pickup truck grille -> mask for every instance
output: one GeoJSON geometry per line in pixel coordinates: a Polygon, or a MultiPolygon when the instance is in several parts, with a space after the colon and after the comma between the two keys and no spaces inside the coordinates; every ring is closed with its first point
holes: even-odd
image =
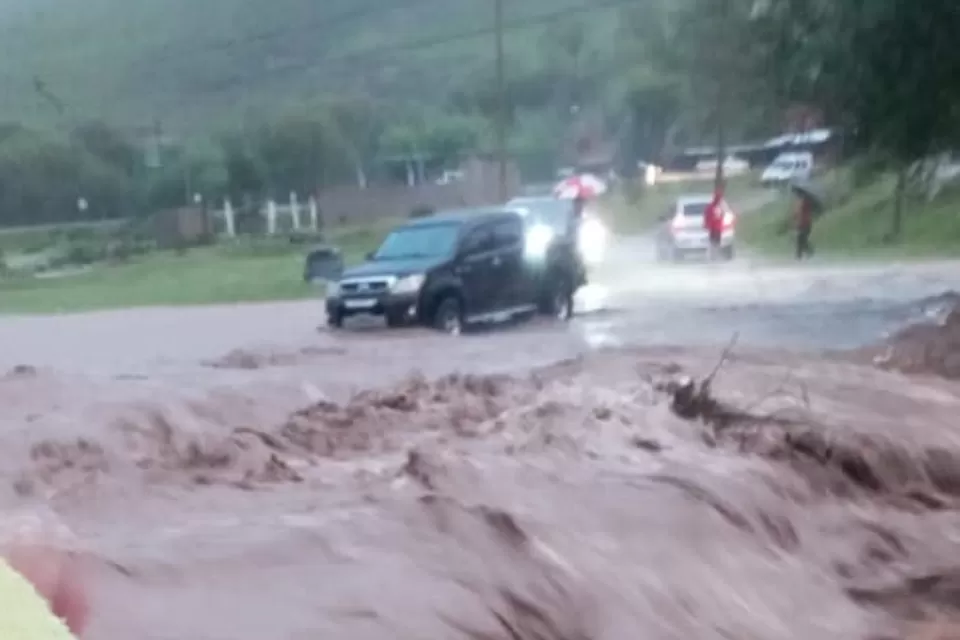
{"type": "Polygon", "coordinates": [[[385,292],[389,287],[389,281],[380,279],[382,280],[356,281],[349,281],[341,283],[340,289],[344,293],[350,294],[361,293],[365,294],[368,293],[375,294],[385,292]]]}

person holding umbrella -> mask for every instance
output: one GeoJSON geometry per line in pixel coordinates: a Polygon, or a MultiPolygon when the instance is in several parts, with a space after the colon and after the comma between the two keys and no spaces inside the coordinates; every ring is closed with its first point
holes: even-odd
{"type": "Polygon", "coordinates": [[[704,211],[704,225],[709,237],[710,249],[710,260],[715,259],[719,254],[723,231],[724,215],[723,201],[724,193],[722,184],[714,190],[713,198],[704,211]]]}
{"type": "Polygon", "coordinates": [[[810,239],[815,215],[822,210],[822,201],[809,185],[802,183],[793,183],[790,188],[795,196],[793,213],[796,231],[796,259],[800,260],[814,256],[814,248],[810,239]]]}

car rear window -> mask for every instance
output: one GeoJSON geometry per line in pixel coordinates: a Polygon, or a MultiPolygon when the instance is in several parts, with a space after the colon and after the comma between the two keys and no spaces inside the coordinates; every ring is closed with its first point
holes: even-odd
{"type": "Polygon", "coordinates": [[[681,210],[683,217],[695,217],[699,216],[701,217],[705,214],[708,203],[704,202],[696,202],[692,203],[684,203],[681,210]]]}

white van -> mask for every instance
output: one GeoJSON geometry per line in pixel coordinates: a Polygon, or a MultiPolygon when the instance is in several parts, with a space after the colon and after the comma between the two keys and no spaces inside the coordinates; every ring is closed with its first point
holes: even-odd
{"type": "Polygon", "coordinates": [[[778,155],[775,159],[763,172],[761,176],[761,183],[765,186],[772,186],[793,181],[804,181],[810,178],[813,170],[814,160],[812,152],[786,152],[778,155]]]}

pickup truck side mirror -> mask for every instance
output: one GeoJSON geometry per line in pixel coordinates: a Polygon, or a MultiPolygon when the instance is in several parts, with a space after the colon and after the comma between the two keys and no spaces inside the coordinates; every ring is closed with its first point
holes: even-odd
{"type": "Polygon", "coordinates": [[[375,252],[373,251],[368,251],[365,255],[365,259],[369,261],[370,261],[374,260],[375,256],[375,252]]]}

